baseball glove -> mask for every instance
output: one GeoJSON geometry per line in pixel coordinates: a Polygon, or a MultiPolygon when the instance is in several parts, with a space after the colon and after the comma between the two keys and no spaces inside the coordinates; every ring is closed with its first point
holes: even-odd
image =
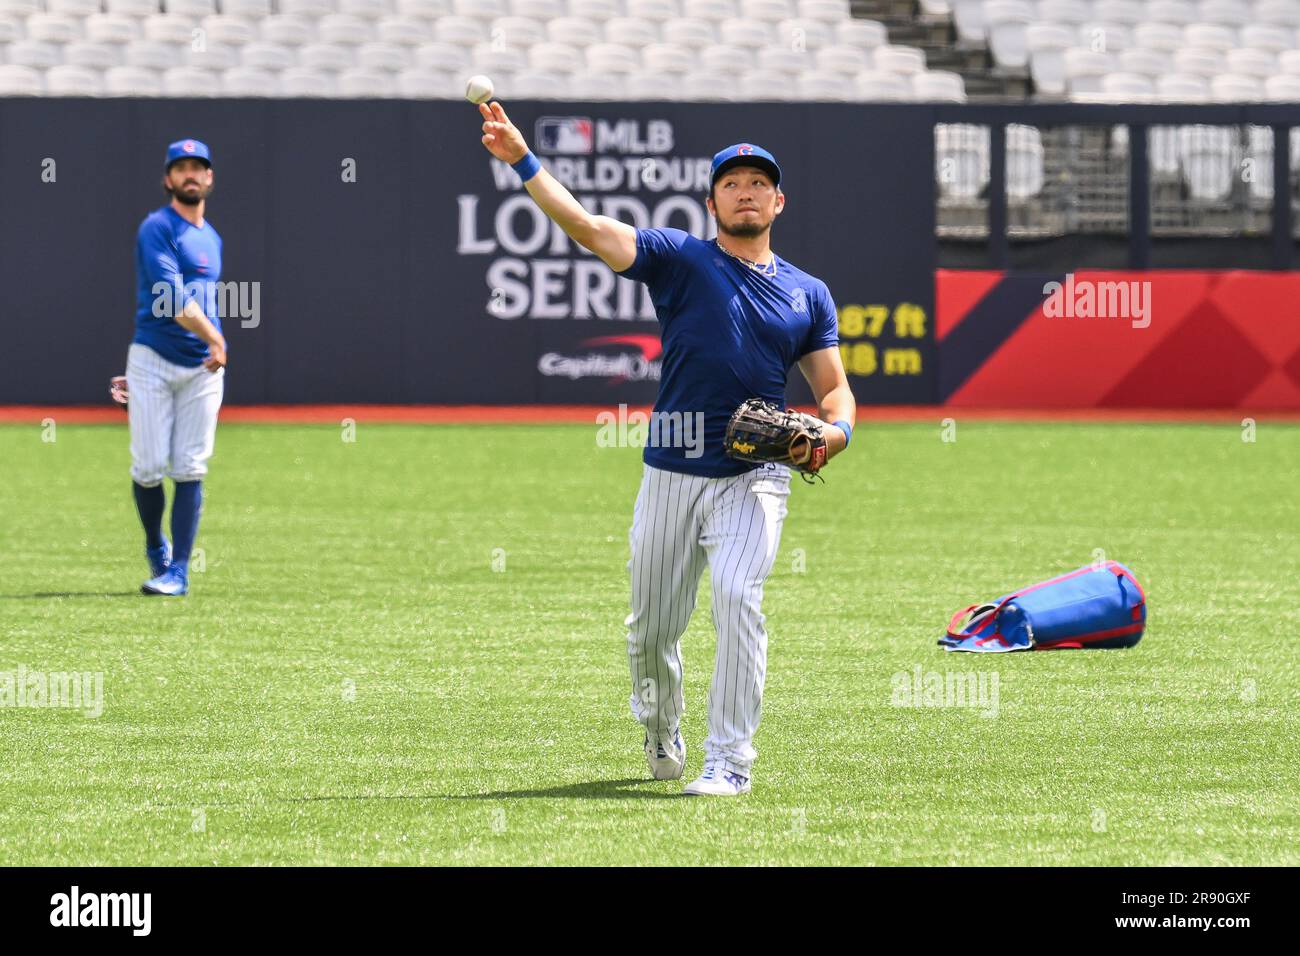
{"type": "Polygon", "coordinates": [[[776,462],[798,470],[805,481],[810,482],[827,460],[827,446],[821,422],[816,418],[790,409],[783,411],[777,406],[761,399],[749,399],[737,408],[727,424],[724,441],[724,449],[727,456],[738,460],[757,463],[776,462]]]}
{"type": "Polygon", "coordinates": [[[110,394],[114,402],[125,408],[128,403],[128,393],[127,380],[124,375],[111,377],[110,384],[110,394]]]}

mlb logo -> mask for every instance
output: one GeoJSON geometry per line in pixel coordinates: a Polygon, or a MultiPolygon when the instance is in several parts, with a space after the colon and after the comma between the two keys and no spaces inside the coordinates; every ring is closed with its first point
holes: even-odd
{"type": "Polygon", "coordinates": [[[537,120],[535,141],[539,152],[571,154],[575,153],[591,154],[594,150],[593,121],[586,117],[542,117],[537,120]]]}
{"type": "Polygon", "coordinates": [[[807,312],[807,306],[805,290],[801,287],[797,287],[792,294],[792,311],[797,314],[807,312]]]}

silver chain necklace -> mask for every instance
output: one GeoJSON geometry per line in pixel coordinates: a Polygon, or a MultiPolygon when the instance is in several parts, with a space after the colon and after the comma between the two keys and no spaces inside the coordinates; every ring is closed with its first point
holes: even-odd
{"type": "Polygon", "coordinates": [[[723,247],[715,236],[715,245],[724,253],[742,263],[761,275],[771,278],[777,275],[777,261],[774,253],[770,263],[763,265],[738,255],[723,247]]]}

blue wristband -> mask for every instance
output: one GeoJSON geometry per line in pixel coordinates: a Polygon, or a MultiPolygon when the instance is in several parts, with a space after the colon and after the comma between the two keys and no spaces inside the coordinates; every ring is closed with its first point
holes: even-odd
{"type": "Polygon", "coordinates": [[[832,425],[839,428],[844,434],[846,441],[846,449],[851,439],[852,429],[851,425],[845,420],[838,420],[832,423],[832,425]]]}
{"type": "Polygon", "coordinates": [[[512,164],[512,167],[520,177],[521,181],[525,183],[535,176],[541,169],[541,163],[530,150],[522,159],[512,164]]]}

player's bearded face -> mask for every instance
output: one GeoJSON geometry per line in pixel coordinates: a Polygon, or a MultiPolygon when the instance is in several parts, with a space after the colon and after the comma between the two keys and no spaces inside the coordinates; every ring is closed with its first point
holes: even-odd
{"type": "Polygon", "coordinates": [[[168,170],[164,182],[165,189],[178,201],[186,205],[196,205],[207,198],[212,192],[213,175],[210,168],[195,160],[183,160],[176,163],[168,170]]]}
{"type": "Polygon", "coordinates": [[[719,177],[712,191],[712,202],[719,232],[738,238],[752,238],[761,235],[768,230],[783,207],[784,197],[765,172],[751,168],[739,167],[719,177]]]}

